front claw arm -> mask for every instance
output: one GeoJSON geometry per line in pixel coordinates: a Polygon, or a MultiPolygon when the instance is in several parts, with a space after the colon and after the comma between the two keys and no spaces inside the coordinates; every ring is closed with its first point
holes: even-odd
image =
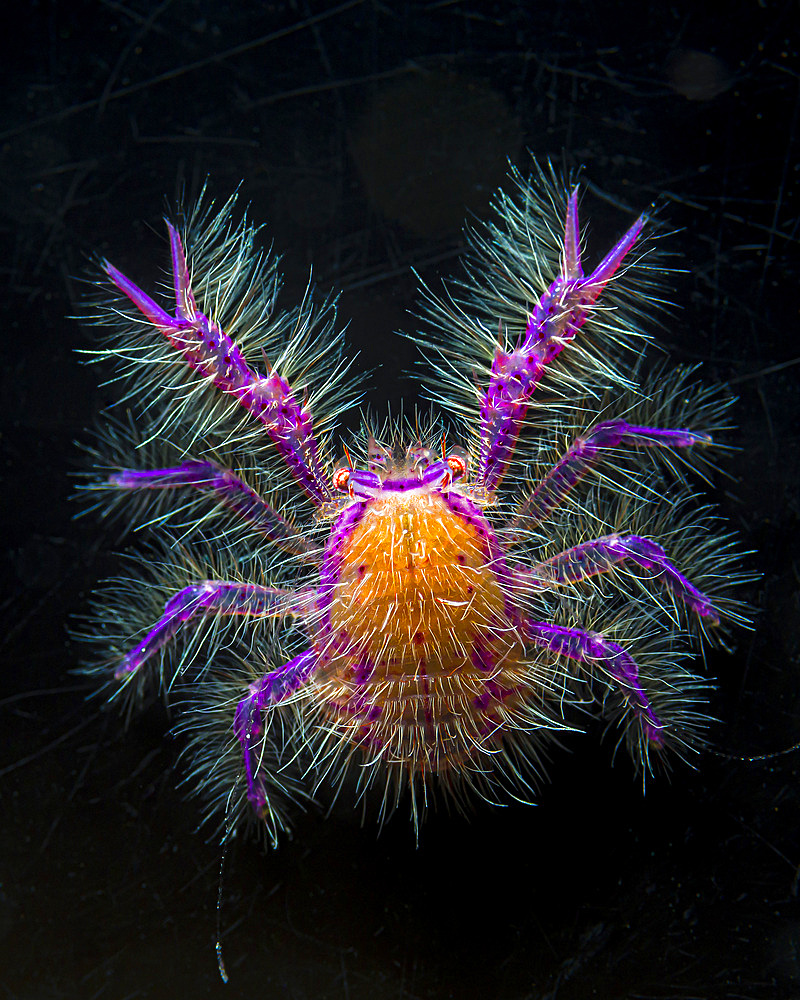
{"type": "Polygon", "coordinates": [[[528,404],[546,367],[569,343],[591,315],[592,308],[638,238],[646,222],[646,216],[640,216],[589,276],[584,277],[581,264],[577,200],[577,190],[570,196],[566,217],[561,272],[536,304],[528,320],[522,344],[510,353],[497,348],[491,367],[490,377],[481,408],[481,442],[477,480],[488,493],[495,491],[509,467],[518,438],[526,418],[528,404]]]}
{"type": "Polygon", "coordinates": [[[274,370],[264,377],[249,367],[240,349],[216,322],[197,309],[182,241],[176,228],[167,221],[171,250],[173,279],[176,307],[173,317],[107,260],[101,265],[113,283],[169,341],[188,366],[206,377],[223,392],[234,397],[255,418],[261,422],[299,485],[318,507],[330,500],[333,494],[320,460],[310,412],[294,395],[289,384],[274,370]]]}

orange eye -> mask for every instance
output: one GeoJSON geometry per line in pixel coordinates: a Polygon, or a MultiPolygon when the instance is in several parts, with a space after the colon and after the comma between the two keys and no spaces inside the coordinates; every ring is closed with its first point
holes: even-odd
{"type": "Polygon", "coordinates": [[[350,470],[347,468],[339,468],[334,474],[332,478],[332,485],[334,489],[341,491],[347,491],[350,477],[350,470]]]}
{"type": "Polygon", "coordinates": [[[462,458],[456,455],[450,455],[447,459],[447,464],[451,471],[454,480],[463,477],[466,471],[466,463],[462,458]]]}

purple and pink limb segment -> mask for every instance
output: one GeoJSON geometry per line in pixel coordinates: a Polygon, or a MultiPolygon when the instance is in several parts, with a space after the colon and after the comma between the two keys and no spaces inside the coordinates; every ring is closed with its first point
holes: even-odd
{"type": "Polygon", "coordinates": [[[239,702],[236,709],[234,723],[234,732],[242,747],[248,789],[247,798],[256,813],[262,819],[268,808],[268,796],[259,777],[260,763],[259,745],[264,734],[265,709],[283,701],[303,685],[316,665],[316,654],[312,648],[298,655],[287,663],[249,685],[248,695],[239,702]]]}
{"type": "Polygon", "coordinates": [[[650,744],[658,748],[663,747],[665,725],[654,712],[651,704],[640,683],[638,666],[631,655],[621,646],[600,634],[580,629],[574,629],[542,622],[529,622],[526,626],[527,635],[532,642],[584,665],[594,665],[614,680],[626,701],[637,717],[642,733],[650,744]]]}
{"type": "Polygon", "coordinates": [[[115,679],[123,680],[138,672],[143,665],[157,653],[193,618],[213,615],[261,618],[303,614],[309,595],[305,592],[294,592],[253,584],[213,580],[206,580],[184,587],[168,601],[161,616],[140,642],[123,657],[115,672],[115,679]]]}
{"type": "Polygon", "coordinates": [[[599,423],[575,440],[561,458],[523,502],[508,527],[513,530],[523,524],[530,526],[532,522],[539,522],[560,505],[569,492],[599,460],[602,452],[621,446],[632,448],[689,448],[696,445],[710,445],[712,441],[710,435],[697,433],[684,429],[669,430],[633,425],[621,419],[613,419],[599,423]]]}
{"type": "Polygon", "coordinates": [[[481,426],[480,453],[476,480],[489,493],[496,491],[509,466],[517,440],[525,422],[528,403],[546,367],[574,337],[590,316],[594,305],[638,238],[646,221],[646,216],[640,216],[589,276],[584,278],[580,257],[580,237],[578,217],[577,194],[575,189],[568,200],[560,275],[551,284],[534,308],[528,320],[522,344],[509,353],[497,348],[491,367],[489,384],[484,394],[480,412],[481,426]]]}
{"type": "Polygon", "coordinates": [[[693,612],[717,626],[720,619],[709,598],[697,588],[669,561],[663,548],[651,540],[637,535],[608,535],[579,544],[523,572],[523,576],[535,586],[537,580],[546,587],[573,584],[610,571],[619,563],[629,563],[653,572],[653,577],[693,612]]]}
{"type": "Polygon", "coordinates": [[[299,534],[293,524],[272,507],[253,489],[232,472],[211,461],[189,460],[177,466],[150,470],[123,469],[108,478],[109,485],[124,490],[144,489],[161,490],[190,487],[212,495],[223,505],[234,512],[255,528],[263,537],[274,542],[284,550],[296,555],[309,557],[317,550],[299,534]]]}
{"type": "Polygon", "coordinates": [[[103,268],[116,286],[169,341],[190,368],[199,372],[225,393],[233,397],[253,416],[261,422],[299,485],[318,507],[332,498],[332,492],[320,460],[311,415],[294,395],[289,384],[274,371],[263,377],[249,367],[238,347],[213,319],[209,318],[197,308],[181,239],[175,227],[167,222],[170,240],[176,309],[174,318],[109,262],[103,261],[103,268]]]}

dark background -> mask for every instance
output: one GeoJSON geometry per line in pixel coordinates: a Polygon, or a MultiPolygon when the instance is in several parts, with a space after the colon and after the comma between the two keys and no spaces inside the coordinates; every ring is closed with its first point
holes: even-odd
{"type": "Polygon", "coordinates": [[[510,158],[525,169],[527,150],[585,169],[589,259],[601,253],[657,197],[679,267],[668,293],[678,307],[662,334],[675,361],[703,361],[707,380],[730,382],[739,396],[732,454],[717,495],[763,576],[746,595],[758,607],[753,633],[740,633],[734,654],[713,657],[717,749],[746,757],[787,748],[800,738],[798,607],[798,109],[797,6],[791,2],[704,4],[451,2],[241,3],[94,1],[16,4],[17,28],[4,27],[0,105],[0,224],[2,228],[2,430],[6,584],[3,591],[0,807],[0,997],[527,998],[756,998],[800,996],[800,807],[796,777],[800,751],[750,764],[711,754],[641,793],[629,766],[596,731],[569,741],[536,808],[478,809],[472,821],[435,815],[425,827],[418,850],[403,813],[378,836],[345,809],[326,819],[311,812],[277,853],[242,844],[228,858],[221,897],[228,987],[219,982],[214,951],[219,848],[195,830],[199,810],[179,790],[178,746],[159,711],[148,713],[128,730],[88,702],[66,626],[98,580],[115,569],[114,538],[89,519],[74,522],[70,475],[79,463],[75,443],[107,397],[74,352],[91,338],[75,320],[87,259],[99,251],[149,289],[167,265],[161,218],[165,196],[196,193],[206,175],[223,198],[238,184],[284,257],[288,304],[300,294],[311,262],[319,285],[344,289],[341,312],[364,369],[375,368],[369,399],[378,408],[414,397],[412,345],[394,335],[414,302],[413,265],[431,279],[456,267],[465,210],[482,213],[510,158]]]}

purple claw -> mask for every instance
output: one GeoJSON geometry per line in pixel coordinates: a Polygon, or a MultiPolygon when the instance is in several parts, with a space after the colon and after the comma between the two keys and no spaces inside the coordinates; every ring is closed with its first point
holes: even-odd
{"type": "Polygon", "coordinates": [[[565,224],[561,273],[550,285],[532,311],[527,323],[523,343],[511,352],[496,350],[481,410],[481,446],[476,481],[488,492],[495,491],[508,469],[526,417],[528,404],[546,367],[574,337],[590,316],[594,304],[638,238],[647,218],[641,215],[589,276],[584,278],[581,265],[577,191],[573,191],[569,198],[565,224]]]}
{"type": "Polygon", "coordinates": [[[103,267],[116,286],[169,341],[190,368],[200,372],[222,391],[234,397],[250,414],[261,422],[300,486],[318,507],[330,500],[333,494],[319,457],[312,419],[305,406],[296,399],[288,382],[275,372],[262,376],[250,368],[238,346],[215,321],[198,310],[180,237],[175,227],[167,223],[170,240],[177,316],[173,317],[109,262],[104,261],[103,267]]]}
{"type": "Polygon", "coordinates": [[[105,271],[119,290],[129,298],[151,323],[164,332],[171,331],[179,327],[175,319],[108,261],[104,260],[102,266],[105,271]]]}
{"type": "Polygon", "coordinates": [[[564,249],[562,263],[562,278],[567,281],[583,278],[581,262],[580,234],[578,216],[578,189],[576,188],[570,196],[569,200],[565,226],[564,249]]]}
{"type": "Polygon", "coordinates": [[[191,285],[186,258],[181,239],[177,230],[169,221],[165,220],[168,229],[172,259],[173,281],[176,303],[176,316],[193,321],[199,314],[191,285]]]}

